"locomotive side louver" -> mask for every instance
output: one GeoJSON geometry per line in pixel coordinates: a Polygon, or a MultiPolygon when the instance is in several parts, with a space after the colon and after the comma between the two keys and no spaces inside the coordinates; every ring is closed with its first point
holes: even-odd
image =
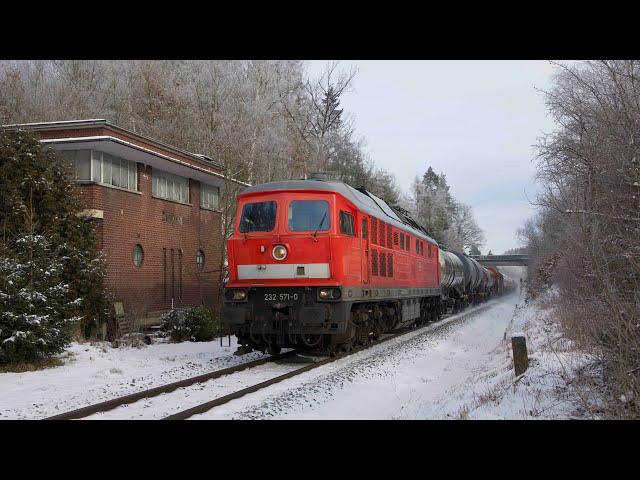
{"type": "Polygon", "coordinates": [[[379,264],[380,276],[385,277],[386,275],[386,254],[383,252],[380,253],[379,264]]]}
{"type": "Polygon", "coordinates": [[[372,275],[378,276],[378,254],[377,250],[372,250],[372,265],[371,267],[372,275]]]}
{"type": "Polygon", "coordinates": [[[377,223],[377,219],[373,217],[370,217],[371,229],[371,242],[374,244],[378,244],[378,236],[377,223]]]}
{"type": "Polygon", "coordinates": [[[393,253],[388,253],[387,259],[388,259],[387,273],[389,277],[393,277],[393,253]]]}

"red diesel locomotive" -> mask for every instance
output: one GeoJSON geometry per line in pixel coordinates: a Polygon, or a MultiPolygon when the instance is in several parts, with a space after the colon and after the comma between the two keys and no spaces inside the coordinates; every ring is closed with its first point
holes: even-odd
{"type": "Polygon", "coordinates": [[[363,189],[357,189],[339,181],[330,181],[319,174],[309,179],[273,182],[249,187],[238,196],[234,231],[228,242],[229,279],[224,291],[224,304],[220,315],[238,338],[239,352],[258,350],[278,353],[282,347],[317,350],[331,354],[370,342],[381,333],[412,324],[420,324],[440,317],[443,307],[438,244],[404,210],[391,207],[381,199],[363,189]]]}

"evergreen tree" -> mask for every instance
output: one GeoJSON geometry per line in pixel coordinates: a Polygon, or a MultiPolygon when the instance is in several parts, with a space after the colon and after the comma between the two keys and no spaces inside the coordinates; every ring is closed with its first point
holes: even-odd
{"type": "Polygon", "coordinates": [[[326,131],[335,131],[339,129],[342,123],[341,115],[342,116],[343,109],[338,108],[340,105],[340,92],[336,90],[335,85],[329,85],[329,86],[321,100],[322,110],[322,114],[318,120],[319,124],[317,128],[326,131]]]}
{"type": "Polygon", "coordinates": [[[72,326],[80,322],[85,334],[107,317],[106,300],[102,284],[105,271],[104,261],[97,249],[97,240],[91,223],[78,217],[82,206],[72,181],[70,166],[61,155],[48,148],[43,148],[38,140],[26,131],[0,131],[0,257],[0,362],[32,359],[60,352],[70,340],[72,326]]]}
{"type": "Polygon", "coordinates": [[[0,363],[27,361],[61,352],[69,341],[73,328],[80,318],[73,314],[81,299],[69,300],[70,287],[62,280],[65,264],[65,257],[44,236],[28,234],[14,241],[11,255],[0,256],[0,337],[0,363]]]}
{"type": "Polygon", "coordinates": [[[477,247],[483,243],[484,239],[482,232],[475,220],[469,206],[454,199],[450,192],[450,188],[444,174],[437,174],[430,166],[420,180],[417,176],[413,185],[415,205],[411,210],[414,214],[417,221],[423,225],[435,240],[455,249],[460,250],[473,246],[477,247]]]}

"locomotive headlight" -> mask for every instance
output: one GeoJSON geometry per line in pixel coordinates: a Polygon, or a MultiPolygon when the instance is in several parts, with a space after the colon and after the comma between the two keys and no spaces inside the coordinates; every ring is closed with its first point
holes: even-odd
{"type": "Polygon", "coordinates": [[[272,255],[274,259],[280,261],[284,260],[287,256],[287,250],[285,246],[281,245],[277,245],[273,248],[272,253],[272,255]]]}
{"type": "Polygon", "coordinates": [[[247,293],[245,290],[239,289],[240,290],[235,290],[233,293],[233,299],[236,300],[241,301],[246,299],[247,297],[247,293]]]}
{"type": "Polygon", "coordinates": [[[247,299],[247,291],[243,289],[231,289],[227,290],[225,295],[227,299],[227,300],[236,301],[243,301],[247,299]]]}
{"type": "Polygon", "coordinates": [[[331,299],[336,300],[340,298],[341,296],[341,290],[338,288],[322,288],[318,290],[318,295],[321,300],[329,300],[331,299]]]}

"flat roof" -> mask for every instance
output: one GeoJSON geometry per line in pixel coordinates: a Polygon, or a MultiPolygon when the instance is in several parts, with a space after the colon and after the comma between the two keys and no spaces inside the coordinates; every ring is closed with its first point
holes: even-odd
{"type": "Polygon", "coordinates": [[[193,153],[165,143],[155,140],[143,135],[124,128],[112,123],[105,119],[81,119],[77,120],[56,121],[44,122],[39,122],[2,125],[6,128],[15,128],[24,127],[35,131],[42,130],[50,130],[74,128],[93,127],[104,126],[124,133],[133,137],[137,137],[158,147],[184,155],[188,156],[200,162],[221,168],[224,166],[219,162],[206,155],[193,153]]]}

